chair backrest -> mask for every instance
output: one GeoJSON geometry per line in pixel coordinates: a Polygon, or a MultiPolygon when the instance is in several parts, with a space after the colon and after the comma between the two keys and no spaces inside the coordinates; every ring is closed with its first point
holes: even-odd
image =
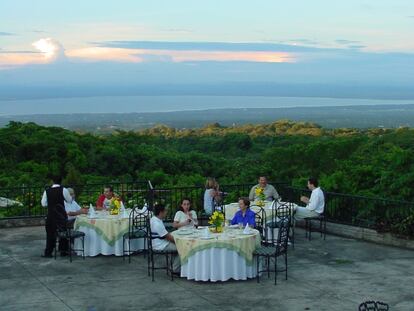
{"type": "Polygon", "coordinates": [[[364,301],[366,302],[362,302],[359,306],[359,311],[388,311],[389,309],[389,308],[388,304],[378,301],[364,301]]]}
{"type": "Polygon", "coordinates": [[[136,207],[134,207],[131,212],[129,216],[129,233],[141,233],[142,237],[146,237],[147,233],[147,220],[149,217],[149,213],[148,211],[144,212],[142,212],[136,207]]]}
{"type": "Polygon", "coordinates": [[[279,223],[279,228],[276,247],[276,252],[279,254],[283,254],[287,252],[288,244],[289,233],[290,223],[291,220],[290,217],[281,218],[281,219],[279,223]]]}
{"type": "MultiPolygon", "coordinates": [[[[276,237],[275,232],[275,228],[281,228],[281,224],[286,222],[290,225],[292,217],[293,210],[293,206],[291,203],[283,202],[273,201],[271,207],[271,211],[270,220],[269,217],[266,221],[266,236],[265,238],[267,242],[276,245],[278,242],[279,233],[276,237]]],[[[288,230],[289,233],[289,227],[288,230]]]]}
{"type": "Polygon", "coordinates": [[[255,227],[260,233],[262,240],[265,238],[265,218],[266,216],[265,211],[262,207],[255,205],[251,205],[250,208],[255,214],[255,227]]]}

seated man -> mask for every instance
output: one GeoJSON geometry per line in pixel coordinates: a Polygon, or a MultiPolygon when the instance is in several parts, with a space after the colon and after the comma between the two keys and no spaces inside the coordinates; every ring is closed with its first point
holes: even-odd
{"type": "MultiPolygon", "coordinates": [[[[151,234],[154,239],[152,241],[152,246],[154,250],[175,251],[177,250],[173,236],[166,230],[163,220],[166,217],[167,213],[166,207],[160,204],[154,205],[154,215],[150,221],[151,230],[151,234]]],[[[180,260],[178,256],[175,256],[173,260],[173,272],[178,273],[180,270],[180,260]]]]}
{"type": "Polygon", "coordinates": [[[242,226],[246,226],[247,223],[251,227],[255,227],[255,213],[249,208],[250,206],[250,201],[246,198],[240,198],[239,201],[239,206],[240,210],[236,212],[231,222],[231,225],[242,224],[244,225],[242,226]]]}
{"type": "Polygon", "coordinates": [[[251,188],[249,195],[249,197],[250,201],[254,201],[260,199],[257,197],[256,190],[258,188],[262,188],[265,196],[265,200],[268,201],[278,200],[280,197],[278,193],[275,188],[271,185],[267,183],[267,180],[266,176],[260,176],[258,181],[259,183],[251,188]]]}
{"type": "Polygon", "coordinates": [[[312,190],[311,196],[310,198],[303,196],[299,199],[303,202],[307,204],[306,207],[299,207],[301,206],[296,207],[295,219],[301,219],[309,217],[316,217],[323,213],[324,209],[325,201],[323,192],[318,185],[318,180],[315,178],[309,178],[308,181],[307,186],[309,190],[312,190]]]}
{"type": "Polygon", "coordinates": [[[89,210],[81,208],[77,202],[75,200],[75,194],[74,189],[70,188],[67,188],[67,189],[69,193],[72,198],[72,202],[71,203],[65,202],[67,201],[64,202],[65,208],[65,210],[68,216],[68,226],[72,227],[77,215],[83,214],[87,214],[89,210]]]}
{"type": "Polygon", "coordinates": [[[111,202],[111,201],[113,198],[117,198],[117,195],[114,193],[113,188],[112,186],[106,186],[105,185],[103,194],[100,195],[96,203],[96,207],[98,210],[105,209],[109,209],[111,202]]]}

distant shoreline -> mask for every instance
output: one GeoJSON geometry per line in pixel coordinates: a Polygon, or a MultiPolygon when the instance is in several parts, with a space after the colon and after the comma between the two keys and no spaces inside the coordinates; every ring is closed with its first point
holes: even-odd
{"type": "Polygon", "coordinates": [[[23,100],[0,100],[0,116],[20,116],[52,114],[84,114],[107,113],[161,113],[187,111],[203,111],[223,109],[270,109],[293,108],[323,107],[370,106],[403,105],[410,105],[414,104],[414,99],[410,100],[402,99],[375,99],[353,98],[311,97],[287,97],[265,96],[196,96],[189,95],[185,96],[107,96],[75,97],[23,100]]]}
{"type": "Polygon", "coordinates": [[[21,115],[0,115],[0,127],[6,126],[10,121],[25,122],[32,122],[46,126],[58,126],[73,130],[108,133],[117,130],[138,130],[150,128],[160,124],[176,128],[199,128],[212,123],[218,123],[224,126],[271,123],[283,119],[291,120],[297,122],[309,122],[318,124],[325,128],[383,128],[414,127],[414,103],[405,103],[403,104],[360,105],[326,106],[313,106],[266,108],[222,108],[198,109],[156,112],[116,112],[108,113],[104,112],[86,113],[60,113],[21,115]]]}

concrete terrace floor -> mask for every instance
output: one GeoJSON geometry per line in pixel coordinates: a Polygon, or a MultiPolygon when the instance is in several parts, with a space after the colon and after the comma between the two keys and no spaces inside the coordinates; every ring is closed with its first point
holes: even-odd
{"type": "Polygon", "coordinates": [[[325,242],[316,234],[311,242],[304,239],[304,231],[297,230],[296,248],[289,253],[289,279],[285,281],[281,272],[277,287],[273,285],[273,278],[262,277],[260,285],[255,280],[211,283],[196,282],[178,278],[171,282],[163,271],[158,271],[154,282],[147,276],[146,261],[142,256],[134,256],[131,264],[121,258],[110,256],[100,256],[83,260],[77,257],[71,264],[67,258],[50,259],[40,258],[45,242],[44,227],[27,227],[23,228],[0,229],[0,311],[20,310],[81,310],[85,311],[118,310],[318,310],[357,310],[360,302],[370,299],[387,302],[390,306],[390,310],[414,310],[414,251],[383,246],[329,235],[325,242]]]}

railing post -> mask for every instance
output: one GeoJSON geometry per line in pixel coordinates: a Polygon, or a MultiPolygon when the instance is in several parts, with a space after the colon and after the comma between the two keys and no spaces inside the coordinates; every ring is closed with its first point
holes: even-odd
{"type": "Polygon", "coordinates": [[[155,195],[153,186],[150,180],[148,180],[148,209],[151,211],[153,211],[154,201],[155,195]]]}

